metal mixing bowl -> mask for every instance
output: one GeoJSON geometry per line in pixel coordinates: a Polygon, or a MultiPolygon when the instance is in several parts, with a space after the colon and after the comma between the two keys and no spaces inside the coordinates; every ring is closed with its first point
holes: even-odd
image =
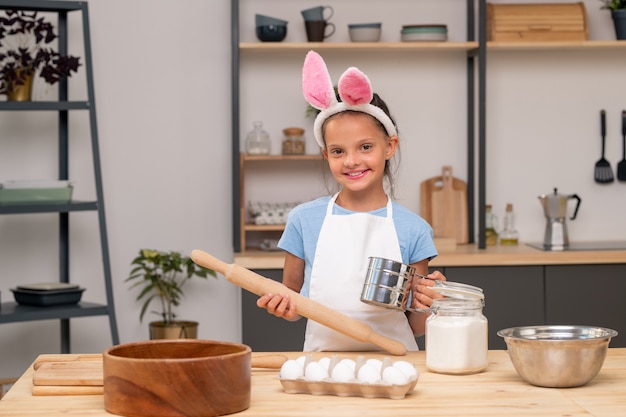
{"type": "Polygon", "coordinates": [[[615,330],[598,327],[571,325],[545,325],[539,326],[512,327],[498,331],[498,335],[504,338],[507,345],[510,358],[516,370],[523,379],[533,385],[545,387],[574,387],[584,385],[596,376],[603,365],[610,340],[618,334],[615,330]]]}

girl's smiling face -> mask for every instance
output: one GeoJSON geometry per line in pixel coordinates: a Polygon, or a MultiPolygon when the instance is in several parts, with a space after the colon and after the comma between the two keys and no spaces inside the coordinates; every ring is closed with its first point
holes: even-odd
{"type": "Polygon", "coordinates": [[[388,137],[384,129],[376,119],[365,113],[347,111],[335,115],[328,119],[324,127],[324,137],[326,146],[322,151],[328,161],[331,172],[336,181],[341,185],[343,190],[350,192],[384,192],[383,183],[385,172],[386,163],[393,155],[397,148],[398,140],[396,136],[388,137]]]}

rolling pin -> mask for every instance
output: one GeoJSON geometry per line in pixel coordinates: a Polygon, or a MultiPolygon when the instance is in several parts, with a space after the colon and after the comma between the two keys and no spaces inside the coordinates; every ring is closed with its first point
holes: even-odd
{"type": "Polygon", "coordinates": [[[239,265],[233,264],[228,264],[201,250],[192,250],[191,259],[197,264],[206,268],[214,270],[225,276],[228,281],[259,296],[269,293],[278,294],[289,294],[296,304],[296,310],[299,315],[306,317],[347,336],[362,342],[369,342],[381,348],[394,355],[406,355],[406,346],[398,341],[384,336],[372,330],[369,325],[340,313],[315,301],[301,295],[278,282],[260,275],[239,265]]]}

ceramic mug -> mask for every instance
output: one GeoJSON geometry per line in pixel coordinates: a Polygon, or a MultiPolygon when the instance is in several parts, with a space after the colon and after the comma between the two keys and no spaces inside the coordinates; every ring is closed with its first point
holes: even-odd
{"type": "Polygon", "coordinates": [[[319,21],[328,20],[332,17],[334,13],[334,9],[330,6],[319,6],[311,8],[300,11],[305,21],[319,21]],[[325,17],[324,15],[327,10],[330,14],[325,17]]]}
{"type": "Polygon", "coordinates": [[[310,42],[323,42],[324,39],[332,35],[335,31],[335,24],[322,20],[318,21],[305,21],[306,32],[307,36],[307,40],[310,42]],[[331,28],[328,33],[327,28],[331,28]]]}

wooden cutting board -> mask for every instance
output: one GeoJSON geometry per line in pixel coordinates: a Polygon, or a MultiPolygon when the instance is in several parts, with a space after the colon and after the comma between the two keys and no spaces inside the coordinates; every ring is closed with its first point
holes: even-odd
{"type": "Polygon", "coordinates": [[[458,244],[464,244],[469,242],[467,196],[467,184],[460,179],[453,177],[452,166],[443,166],[442,175],[431,178],[421,183],[421,210],[420,215],[432,225],[435,238],[454,238],[458,244]]]}
{"type": "Polygon", "coordinates": [[[33,373],[33,385],[38,386],[94,386],[103,385],[103,364],[101,360],[99,361],[86,361],[54,362],[44,363],[33,373]]]}
{"type": "MultiPolygon", "coordinates": [[[[73,355],[69,354],[61,355],[40,355],[33,365],[34,370],[33,379],[32,395],[39,396],[72,395],[103,395],[103,363],[101,354],[93,354],[73,355]]],[[[251,367],[256,368],[280,369],[283,363],[287,360],[286,356],[277,354],[254,354],[251,359],[251,367]]]]}

